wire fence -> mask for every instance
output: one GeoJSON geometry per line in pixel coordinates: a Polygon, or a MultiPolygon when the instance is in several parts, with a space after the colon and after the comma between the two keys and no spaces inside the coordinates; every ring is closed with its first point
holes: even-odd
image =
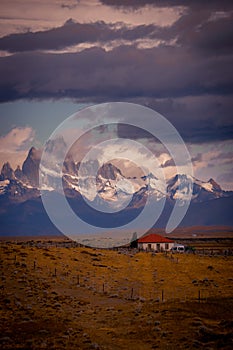
{"type": "MultiPolygon", "coordinates": [[[[207,302],[219,297],[223,298],[232,297],[232,292],[231,288],[220,288],[208,280],[194,283],[190,286],[175,287],[158,287],[152,284],[149,287],[141,281],[125,281],[124,283],[120,283],[115,280],[98,276],[87,276],[80,273],[75,274],[67,271],[65,271],[58,267],[51,268],[44,266],[38,266],[36,262],[33,262],[31,268],[30,275],[26,270],[21,280],[22,285],[28,286],[28,278],[37,280],[42,290],[47,288],[45,287],[65,287],[75,290],[82,289],[84,294],[86,289],[96,294],[103,295],[110,298],[118,298],[128,300],[137,300],[143,302],[150,300],[158,303],[170,301],[174,301],[183,303],[192,301],[196,301],[200,303],[207,302]]],[[[20,262],[16,262],[17,267],[20,262]]],[[[4,288],[2,285],[2,289],[4,292],[4,288]]]]}
{"type": "MultiPolygon", "coordinates": [[[[192,301],[196,301],[200,303],[208,302],[216,298],[225,298],[232,297],[232,283],[229,278],[229,283],[223,286],[218,284],[213,280],[206,278],[202,280],[194,280],[188,285],[177,286],[176,284],[169,283],[165,280],[158,280],[157,272],[152,269],[150,272],[151,276],[149,282],[143,281],[143,279],[138,279],[132,278],[133,270],[129,268],[120,279],[114,273],[109,267],[98,263],[93,263],[94,269],[88,272],[83,273],[79,267],[72,271],[69,265],[63,262],[46,265],[46,260],[43,264],[35,260],[25,263],[25,259],[23,259],[23,254],[21,251],[20,256],[16,254],[12,257],[12,263],[16,268],[21,267],[24,273],[21,278],[23,284],[27,285],[29,279],[35,279],[42,288],[46,288],[46,285],[50,286],[64,286],[75,290],[79,289],[88,290],[95,294],[102,295],[111,298],[119,298],[127,300],[138,300],[142,302],[149,300],[159,303],[169,301],[177,301],[183,303],[192,301]],[[102,269],[103,273],[95,274],[96,269],[102,269]]],[[[180,254],[170,254],[164,253],[164,258],[169,260],[175,264],[179,264],[180,254]]],[[[44,254],[47,254],[50,259],[53,258],[48,249],[43,248],[44,254]]],[[[130,251],[122,250],[121,253],[128,254],[130,251]]],[[[3,293],[5,288],[3,284],[1,290],[3,293]]],[[[132,254],[138,252],[134,250],[129,253],[132,254]]]]}

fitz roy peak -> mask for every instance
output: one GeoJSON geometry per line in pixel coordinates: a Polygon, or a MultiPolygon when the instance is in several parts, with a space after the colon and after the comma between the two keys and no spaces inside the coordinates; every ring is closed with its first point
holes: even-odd
{"type": "MultiPolygon", "coordinates": [[[[99,167],[98,160],[88,161],[82,165],[82,171],[80,177],[80,163],[76,163],[70,155],[63,162],[63,173],[62,180],[65,195],[72,208],[77,214],[82,212],[82,217],[86,220],[93,220],[94,225],[108,225],[108,213],[104,216],[103,212],[98,220],[97,212],[91,210],[83,198],[96,204],[101,199],[117,208],[118,204],[124,202],[128,203],[125,209],[119,213],[124,216],[123,223],[131,219],[143,209],[149,194],[157,201],[166,200],[164,210],[155,227],[165,227],[168,219],[176,200],[184,200],[190,189],[190,177],[183,174],[173,176],[165,184],[153,174],[149,174],[142,176],[125,176],[119,168],[110,162],[99,167]],[[98,169],[97,173],[93,173],[93,168],[98,169]]],[[[39,189],[39,168],[41,156],[41,151],[32,147],[21,168],[18,166],[14,171],[8,161],[3,165],[0,176],[0,214],[1,226],[0,235],[35,234],[49,234],[58,233],[56,228],[51,223],[45,211],[41,201],[41,193],[39,189]]],[[[181,224],[182,226],[203,225],[226,225],[233,226],[233,221],[231,212],[233,196],[233,191],[225,191],[212,179],[206,182],[192,178],[193,186],[191,200],[191,204],[187,213],[181,224]]],[[[42,176],[46,177],[46,186],[41,189],[49,194],[58,192],[56,186],[56,180],[59,175],[55,167],[49,170],[41,168],[42,176]]],[[[117,221],[120,214],[115,214],[117,221]]]]}
{"type": "MultiPolygon", "coordinates": [[[[80,163],[75,163],[72,157],[68,157],[63,164],[63,185],[68,194],[73,197],[80,192],[80,188],[85,187],[85,194],[82,190],[82,195],[86,196],[89,200],[93,199],[93,183],[97,188],[97,194],[106,200],[114,201],[119,193],[126,195],[138,195],[142,198],[145,193],[149,190],[159,200],[165,196],[171,200],[175,200],[182,197],[189,189],[190,179],[185,175],[176,175],[167,181],[167,187],[157,178],[151,173],[147,175],[139,177],[125,177],[121,170],[111,163],[107,163],[99,168],[98,161],[89,161],[82,166],[82,176],[79,176],[79,171],[80,163]],[[94,167],[99,169],[96,177],[92,170],[94,167]],[[79,186],[82,181],[87,181],[83,186],[79,186]]],[[[20,201],[22,194],[22,189],[27,192],[39,195],[39,167],[41,156],[41,151],[32,147],[29,152],[27,157],[22,166],[21,170],[19,166],[14,171],[8,161],[3,165],[0,176],[0,196],[7,193],[20,201]],[[13,194],[12,188],[17,188],[13,194]]],[[[193,184],[192,197],[192,201],[197,202],[203,202],[218,198],[232,196],[232,191],[225,191],[212,179],[206,182],[192,178],[193,184]]],[[[54,179],[60,175],[55,171],[48,176],[47,187],[43,190],[55,191],[56,187],[54,179]]],[[[50,173],[45,168],[44,173],[50,173]]]]}

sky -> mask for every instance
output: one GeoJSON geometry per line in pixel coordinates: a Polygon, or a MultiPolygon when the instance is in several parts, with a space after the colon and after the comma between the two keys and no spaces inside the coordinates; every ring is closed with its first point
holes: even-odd
{"type": "MultiPolygon", "coordinates": [[[[192,158],[195,176],[204,181],[213,178],[225,189],[233,189],[233,138],[233,68],[233,2],[226,0],[201,1],[197,0],[55,0],[1,0],[0,9],[0,165],[9,160],[13,167],[21,165],[31,145],[41,147],[56,127],[70,115],[84,107],[99,103],[118,101],[135,103],[149,107],[160,113],[174,125],[184,140],[192,158]]],[[[170,157],[162,151],[157,156],[169,173],[173,171],[170,157]]],[[[138,140],[143,139],[143,135],[135,135],[138,140]]]]}

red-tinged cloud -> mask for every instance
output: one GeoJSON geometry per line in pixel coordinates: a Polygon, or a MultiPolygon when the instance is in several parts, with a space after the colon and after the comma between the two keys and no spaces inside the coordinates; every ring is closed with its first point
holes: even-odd
{"type": "Polygon", "coordinates": [[[33,129],[29,127],[19,128],[20,127],[15,127],[7,134],[1,137],[0,138],[0,167],[5,161],[9,161],[12,167],[16,168],[17,165],[21,165],[25,159],[28,152],[29,147],[34,143],[35,139],[35,133],[33,129]]]}
{"type": "Polygon", "coordinates": [[[80,44],[93,44],[100,47],[104,45],[112,46],[118,46],[123,42],[127,42],[128,45],[139,45],[143,46],[143,42],[150,42],[151,47],[161,44],[170,43],[173,39],[179,47],[186,47],[200,51],[204,54],[213,54],[213,50],[216,55],[223,54],[230,54],[233,47],[233,12],[223,12],[221,17],[211,17],[211,11],[196,11],[184,13],[176,22],[169,26],[163,27],[153,24],[145,24],[134,26],[127,25],[121,22],[111,23],[106,23],[102,21],[90,23],[77,23],[70,19],[62,26],[44,31],[31,32],[12,34],[0,38],[0,50],[13,53],[20,52],[42,50],[64,50],[68,51],[72,46],[76,46],[80,44]]]}

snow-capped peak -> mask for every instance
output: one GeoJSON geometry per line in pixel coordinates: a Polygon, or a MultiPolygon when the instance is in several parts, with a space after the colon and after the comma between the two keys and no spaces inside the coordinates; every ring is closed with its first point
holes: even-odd
{"type": "Polygon", "coordinates": [[[225,197],[227,195],[215,181],[211,179],[207,182],[197,179],[193,177],[182,174],[183,175],[176,175],[169,180],[168,183],[167,191],[171,198],[174,199],[180,198],[181,195],[185,199],[185,195],[189,193],[188,189],[190,186],[191,181],[192,183],[192,200],[196,202],[201,202],[221,197],[225,197]]]}

